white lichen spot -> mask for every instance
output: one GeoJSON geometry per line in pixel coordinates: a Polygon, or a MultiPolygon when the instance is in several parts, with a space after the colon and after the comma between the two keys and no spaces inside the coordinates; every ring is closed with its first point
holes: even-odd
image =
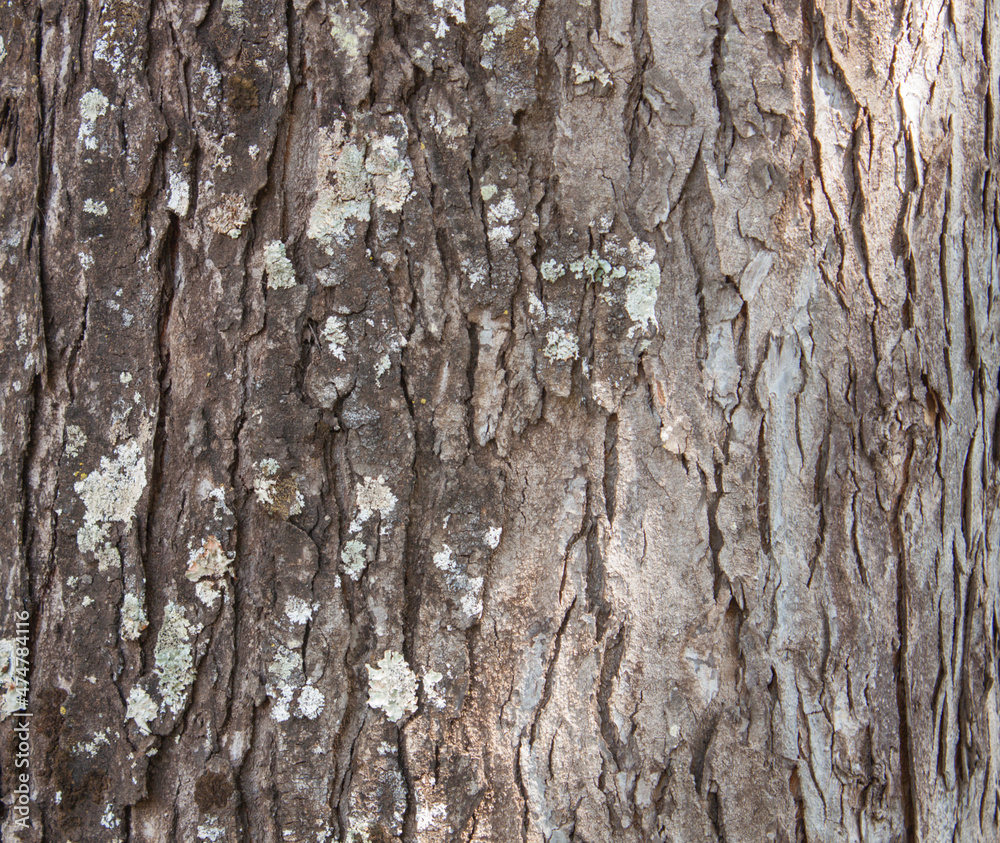
{"type": "Polygon", "coordinates": [[[361,525],[371,518],[374,513],[378,512],[383,520],[387,519],[396,506],[397,499],[385,482],[384,476],[380,474],[377,478],[365,477],[356,490],[358,513],[350,528],[350,532],[358,532],[361,525]]]}
{"type": "Polygon", "coordinates": [[[233,26],[242,26],[245,22],[243,13],[244,9],[244,4],[243,0],[222,0],[221,8],[229,24],[233,26]]]}
{"type": "Polygon", "coordinates": [[[83,143],[86,148],[92,150],[97,148],[97,140],[94,136],[96,121],[107,113],[109,104],[107,97],[99,90],[95,88],[87,92],[81,97],[79,109],[80,109],[81,123],[78,136],[78,140],[83,143]]]}
{"type": "Polygon", "coordinates": [[[552,283],[565,274],[565,266],[554,259],[548,259],[541,264],[540,271],[543,279],[548,282],[552,283]]]}
{"type": "Polygon", "coordinates": [[[308,684],[302,688],[299,695],[297,715],[311,720],[317,718],[322,712],[325,706],[325,698],[321,691],[313,686],[308,684]]]}
{"type": "Polygon", "coordinates": [[[433,561],[436,567],[443,571],[450,573],[454,573],[458,571],[457,565],[454,559],[452,548],[445,543],[442,550],[434,554],[433,561]]]}
{"type": "Polygon", "coordinates": [[[466,577],[466,587],[468,590],[464,591],[460,600],[460,607],[468,618],[477,618],[481,616],[483,611],[482,592],[484,581],[484,577],[466,577]]]}
{"type": "Polygon", "coordinates": [[[158,706],[145,690],[137,685],[131,689],[127,702],[126,721],[132,719],[142,734],[150,734],[149,723],[158,717],[158,706]]]}
{"type": "Polygon", "coordinates": [[[585,67],[578,62],[573,62],[571,69],[574,75],[573,80],[575,85],[583,85],[593,81],[598,83],[602,87],[611,84],[611,76],[608,70],[602,67],[595,69],[585,67]]]}
{"type": "Polygon", "coordinates": [[[77,752],[93,757],[97,754],[101,746],[109,746],[110,742],[107,734],[107,730],[102,730],[94,733],[89,741],[81,742],[76,745],[77,752]]]}
{"type": "Polygon", "coordinates": [[[442,674],[433,670],[429,670],[423,676],[423,689],[428,701],[436,708],[441,709],[445,708],[446,702],[442,693],[436,686],[444,678],[442,674]]]}
{"type": "Polygon", "coordinates": [[[492,527],[487,530],[484,540],[485,544],[491,549],[495,550],[498,546],[503,532],[502,527],[492,527]]]}
{"type": "Polygon", "coordinates": [[[265,267],[268,277],[268,288],[277,289],[294,287],[297,283],[293,264],[287,256],[285,243],[274,239],[265,247],[264,254],[265,267]]]}
{"type": "Polygon", "coordinates": [[[542,353],[552,362],[573,360],[579,356],[579,344],[576,336],[561,328],[556,327],[547,333],[547,344],[542,353]]]}
{"type": "Polygon", "coordinates": [[[447,809],[445,805],[440,803],[423,804],[423,803],[418,806],[416,817],[417,827],[418,832],[423,832],[431,830],[437,823],[447,818],[447,809]]]}
{"type": "Polygon", "coordinates": [[[111,830],[115,829],[119,825],[119,821],[115,813],[115,809],[113,805],[109,803],[106,807],[101,819],[100,824],[107,829],[111,830]]]}
{"type": "Polygon", "coordinates": [[[406,123],[401,119],[395,122],[398,135],[386,135],[371,140],[365,162],[365,167],[372,177],[372,186],[376,202],[382,208],[391,213],[399,213],[410,193],[413,172],[412,167],[406,155],[406,123]]]}
{"type": "Polygon", "coordinates": [[[216,232],[234,239],[239,237],[243,228],[249,220],[252,213],[252,208],[244,197],[238,194],[223,194],[217,205],[208,213],[207,218],[208,225],[216,232]]]}
{"type": "Polygon", "coordinates": [[[347,18],[330,12],[330,31],[334,41],[343,52],[352,60],[357,60],[361,56],[364,39],[370,38],[370,33],[362,26],[353,22],[347,18]]]}
{"type": "Polygon", "coordinates": [[[117,447],[115,458],[102,457],[98,469],[88,474],[74,484],[74,489],[81,499],[85,507],[84,521],[77,534],[77,545],[83,553],[96,553],[101,561],[106,564],[112,561],[111,557],[117,557],[117,550],[107,546],[109,528],[114,521],[124,525],[130,524],[137,504],[146,487],[146,464],[143,452],[147,436],[131,439],[117,447]]]}
{"type": "Polygon", "coordinates": [[[382,377],[388,372],[391,367],[391,359],[389,353],[385,353],[378,360],[375,367],[376,383],[380,383],[382,377]]]}
{"type": "Polygon", "coordinates": [[[121,372],[119,376],[119,382],[126,386],[131,383],[133,379],[133,374],[126,372],[121,372]]]}
{"type": "Polygon", "coordinates": [[[94,258],[89,254],[85,252],[79,252],[77,256],[81,266],[85,270],[86,270],[92,267],[94,263],[94,258]]]}
{"type": "Polygon", "coordinates": [[[230,573],[230,560],[223,550],[221,544],[215,536],[209,536],[203,539],[199,548],[190,552],[187,569],[185,575],[189,581],[196,582],[207,577],[217,578],[222,577],[230,573]]]}
{"type": "Polygon", "coordinates": [[[66,444],[65,448],[67,455],[73,458],[77,457],[84,447],[87,441],[84,431],[78,426],[70,423],[66,428],[66,444]]]}
{"type": "Polygon", "coordinates": [[[518,210],[512,192],[508,190],[504,192],[503,197],[499,202],[493,204],[488,208],[487,215],[488,220],[491,224],[508,223],[514,220],[518,215],[518,210]]]}
{"type": "Polygon", "coordinates": [[[5,42],[2,36],[0,36],[0,62],[2,62],[6,56],[5,42]]]}
{"type": "Polygon", "coordinates": [[[351,539],[344,543],[341,553],[344,573],[354,582],[359,581],[367,565],[367,549],[364,543],[355,539],[351,539]]]}
{"type": "Polygon", "coordinates": [[[215,825],[210,825],[206,823],[198,826],[196,832],[199,839],[209,841],[209,843],[217,843],[225,839],[225,829],[215,825]]]}
{"type": "Polygon", "coordinates": [[[516,24],[516,20],[511,16],[506,8],[500,5],[493,5],[487,9],[488,26],[482,37],[482,46],[484,51],[490,51],[495,47],[498,40],[500,40],[510,32],[516,24]]]}
{"type": "Polygon", "coordinates": [[[340,316],[329,316],[321,332],[321,339],[326,343],[331,355],[342,361],[346,360],[345,351],[349,340],[346,319],[340,316]]]}
{"type": "Polygon", "coordinates": [[[126,594],[123,599],[120,623],[121,637],[126,640],[138,640],[142,631],[148,627],[148,622],[145,610],[138,597],[132,594],[126,594]]]}
{"type": "Polygon", "coordinates": [[[480,194],[483,201],[490,201],[496,194],[498,189],[496,185],[487,183],[482,185],[480,189],[480,194]]]}
{"type": "Polygon", "coordinates": [[[383,710],[389,720],[395,722],[417,710],[417,678],[406,662],[402,654],[394,651],[386,650],[377,667],[367,666],[369,678],[368,703],[370,707],[383,710]]]}
{"type": "Polygon", "coordinates": [[[302,685],[301,657],[282,645],[278,649],[269,666],[269,674],[266,689],[268,694],[275,701],[271,711],[272,717],[278,722],[284,722],[290,719],[291,715],[290,709],[296,689],[302,685]]]}
{"type": "Polygon", "coordinates": [[[294,625],[302,625],[307,623],[311,620],[313,613],[312,607],[305,601],[298,597],[293,596],[286,599],[285,610],[285,614],[294,625]]]}
{"type": "Polygon", "coordinates": [[[108,213],[108,205],[103,201],[96,201],[91,198],[87,198],[84,202],[83,207],[84,212],[97,216],[106,216],[108,213]]]}
{"type": "Polygon", "coordinates": [[[655,311],[658,290],[661,280],[660,268],[656,262],[655,248],[634,238],[630,244],[629,250],[637,266],[628,272],[628,286],[626,292],[626,309],[631,319],[642,329],[649,329],[651,324],[654,331],[659,327],[655,311]]]}
{"type": "Polygon", "coordinates": [[[192,637],[197,633],[197,626],[188,622],[181,606],[174,602],[169,602],[165,608],[163,622],[158,634],[154,654],[156,672],[159,676],[159,689],[165,703],[175,715],[180,713],[188,692],[195,678],[192,637]]]}
{"type": "Polygon", "coordinates": [[[433,0],[433,5],[435,10],[442,18],[446,17],[450,17],[454,19],[456,23],[462,24],[466,22],[466,13],[464,0],[433,0]]]}
{"type": "Polygon", "coordinates": [[[220,597],[220,593],[212,581],[206,580],[197,583],[195,587],[195,594],[202,603],[211,609],[220,597]]]}
{"type": "Polygon", "coordinates": [[[188,211],[190,203],[190,188],[188,179],[186,175],[182,173],[171,173],[169,177],[169,191],[167,201],[167,208],[182,217],[186,215],[188,211]]]}

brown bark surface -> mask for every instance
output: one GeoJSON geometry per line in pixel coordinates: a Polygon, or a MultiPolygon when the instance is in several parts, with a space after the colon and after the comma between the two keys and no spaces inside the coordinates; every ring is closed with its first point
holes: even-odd
{"type": "Polygon", "coordinates": [[[0,737],[4,840],[252,843],[768,841],[995,841],[1000,833],[998,458],[997,98],[1000,22],[994,0],[719,0],[718,4],[667,0],[387,0],[6,2],[0,10],[0,737]],[[27,687],[31,763],[18,767],[20,702],[27,687]],[[28,821],[18,810],[19,775],[30,778],[28,821]],[[26,656],[15,623],[30,617],[26,656]]]}

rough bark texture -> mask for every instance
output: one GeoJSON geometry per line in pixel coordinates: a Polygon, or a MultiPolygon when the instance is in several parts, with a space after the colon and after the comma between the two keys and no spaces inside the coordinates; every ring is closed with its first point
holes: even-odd
{"type": "Polygon", "coordinates": [[[993,1],[502,1],[6,2],[0,15],[0,545],[5,841],[552,841],[965,841],[998,839],[1000,744],[997,695],[998,465],[997,83],[1000,19],[993,1]],[[30,613],[31,810],[28,830],[16,828],[17,616],[30,613]]]}

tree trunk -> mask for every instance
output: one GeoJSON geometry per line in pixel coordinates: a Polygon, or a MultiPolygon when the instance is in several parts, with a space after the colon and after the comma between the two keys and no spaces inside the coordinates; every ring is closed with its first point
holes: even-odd
{"type": "Polygon", "coordinates": [[[2,772],[5,841],[497,842],[993,841],[1000,832],[998,458],[997,98],[1000,22],[995,2],[695,1],[337,1],[9,2],[0,14],[0,408],[2,772]]]}

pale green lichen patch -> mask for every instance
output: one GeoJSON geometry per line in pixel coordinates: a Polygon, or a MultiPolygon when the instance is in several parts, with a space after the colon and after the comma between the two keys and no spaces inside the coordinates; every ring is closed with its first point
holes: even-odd
{"type": "Polygon", "coordinates": [[[317,195],[310,214],[307,236],[320,243],[329,254],[333,255],[337,246],[343,246],[355,232],[354,224],[370,222],[373,203],[388,212],[399,213],[410,193],[413,170],[405,152],[407,131],[404,119],[398,115],[392,119],[392,133],[374,137],[353,136],[349,139],[344,136],[343,124],[338,121],[334,127],[322,133],[319,142],[316,173],[317,195]]]}
{"type": "Polygon", "coordinates": [[[197,826],[197,835],[199,839],[209,841],[209,843],[218,843],[225,839],[225,829],[219,826],[206,823],[197,826]]]}
{"type": "Polygon", "coordinates": [[[158,717],[158,706],[145,690],[137,685],[131,689],[127,702],[126,721],[132,719],[142,734],[150,734],[149,723],[158,717]]]}
{"type": "Polygon", "coordinates": [[[95,88],[87,92],[81,97],[79,106],[81,121],[78,137],[79,141],[83,143],[86,148],[93,150],[97,148],[97,139],[93,136],[97,120],[108,112],[109,100],[100,90],[95,88]]]}
{"type": "Polygon", "coordinates": [[[509,36],[519,28],[523,33],[522,47],[530,51],[538,51],[539,43],[534,30],[534,19],[538,8],[539,0],[516,0],[509,9],[499,4],[492,5],[486,9],[486,26],[482,36],[481,43],[484,54],[480,63],[486,69],[493,68],[494,60],[490,54],[501,45],[509,42],[509,36]]]}
{"type": "Polygon", "coordinates": [[[85,553],[95,553],[103,567],[116,561],[120,561],[117,550],[108,544],[108,531],[112,523],[130,524],[137,505],[146,487],[146,464],[143,451],[148,434],[131,439],[117,447],[114,458],[102,457],[99,468],[76,482],[73,487],[85,506],[84,521],[77,534],[78,548],[85,553]]]}
{"type": "MultiPolygon", "coordinates": [[[[624,278],[624,307],[632,321],[636,323],[630,332],[630,336],[641,330],[657,330],[658,326],[655,309],[661,278],[660,268],[656,260],[656,253],[653,246],[633,237],[627,249],[611,240],[605,243],[604,249],[606,256],[597,251],[582,256],[569,264],[569,269],[577,279],[599,284],[606,289],[613,287],[613,282],[624,278]]],[[[607,301],[612,301],[612,292],[605,295],[607,301]]],[[[546,269],[543,263],[542,274],[546,278],[546,269]]]]}
{"type": "Polygon", "coordinates": [[[556,281],[565,274],[565,266],[554,259],[548,259],[541,264],[540,271],[543,279],[548,282],[552,283],[556,281]]]}
{"type": "Polygon", "coordinates": [[[556,327],[547,333],[547,344],[543,352],[550,362],[575,360],[579,355],[579,342],[576,336],[561,328],[556,327]]]}
{"type": "Polygon", "coordinates": [[[382,709],[389,720],[395,722],[418,709],[416,696],[417,680],[401,653],[386,650],[377,667],[367,666],[369,677],[368,702],[369,706],[376,709],[382,709]]]}
{"type": "Polygon", "coordinates": [[[436,686],[444,679],[442,674],[433,670],[429,670],[423,675],[422,682],[424,692],[428,702],[436,708],[441,709],[445,708],[446,702],[442,693],[436,686]]]}
{"type": "Polygon", "coordinates": [[[145,610],[138,597],[132,594],[126,594],[123,599],[121,612],[120,629],[122,638],[126,640],[138,640],[142,631],[148,627],[148,622],[145,610]]]}
{"type": "Polygon", "coordinates": [[[332,3],[327,9],[327,14],[330,25],[330,33],[335,43],[352,62],[359,59],[370,50],[373,34],[370,27],[371,17],[363,8],[351,8],[344,2],[339,11],[335,11],[332,3]]]}
{"type": "Polygon", "coordinates": [[[284,722],[290,719],[292,702],[297,689],[303,685],[303,677],[300,655],[280,644],[269,665],[266,692],[275,701],[270,713],[277,722],[284,722]]]}
{"type": "Polygon", "coordinates": [[[243,0],[222,0],[221,8],[229,24],[235,27],[241,26],[245,23],[244,14],[244,4],[243,0]]]}
{"type": "Polygon", "coordinates": [[[78,426],[70,423],[66,428],[66,443],[65,448],[67,455],[74,458],[78,456],[83,449],[87,441],[87,438],[83,430],[78,426]]]}
{"type": "Polygon", "coordinates": [[[87,198],[84,202],[83,207],[84,212],[96,216],[106,216],[108,213],[108,205],[103,201],[96,201],[91,198],[87,198]]]}
{"type": "Polygon", "coordinates": [[[344,543],[341,552],[344,573],[354,582],[359,581],[367,565],[367,547],[363,542],[353,539],[344,543]]]}
{"type": "Polygon", "coordinates": [[[346,348],[350,340],[348,336],[346,318],[334,315],[327,318],[321,333],[321,338],[326,344],[331,354],[336,358],[342,361],[346,361],[346,348]]]}
{"type": "Polygon", "coordinates": [[[286,254],[286,247],[283,242],[275,240],[270,242],[265,248],[264,253],[265,267],[268,278],[267,286],[271,289],[280,289],[294,287],[297,283],[293,264],[286,254]]]}
{"type": "Polygon", "coordinates": [[[159,689],[164,702],[175,715],[180,713],[189,690],[195,679],[193,637],[198,633],[198,625],[190,623],[186,618],[183,607],[171,601],[165,608],[163,622],[158,635],[154,655],[157,673],[159,677],[159,689]]]}
{"type": "Polygon", "coordinates": [[[396,506],[397,499],[385,482],[384,476],[380,474],[377,478],[365,477],[356,489],[356,496],[358,512],[349,528],[350,532],[355,533],[361,531],[361,525],[368,521],[374,513],[378,512],[383,520],[387,519],[396,506]]]}
{"type": "Polygon", "coordinates": [[[655,248],[634,238],[630,243],[629,250],[636,265],[627,274],[628,285],[626,292],[626,309],[631,319],[644,329],[649,329],[651,324],[653,331],[659,327],[655,312],[658,289],[661,282],[660,268],[656,262],[655,248]]]}

